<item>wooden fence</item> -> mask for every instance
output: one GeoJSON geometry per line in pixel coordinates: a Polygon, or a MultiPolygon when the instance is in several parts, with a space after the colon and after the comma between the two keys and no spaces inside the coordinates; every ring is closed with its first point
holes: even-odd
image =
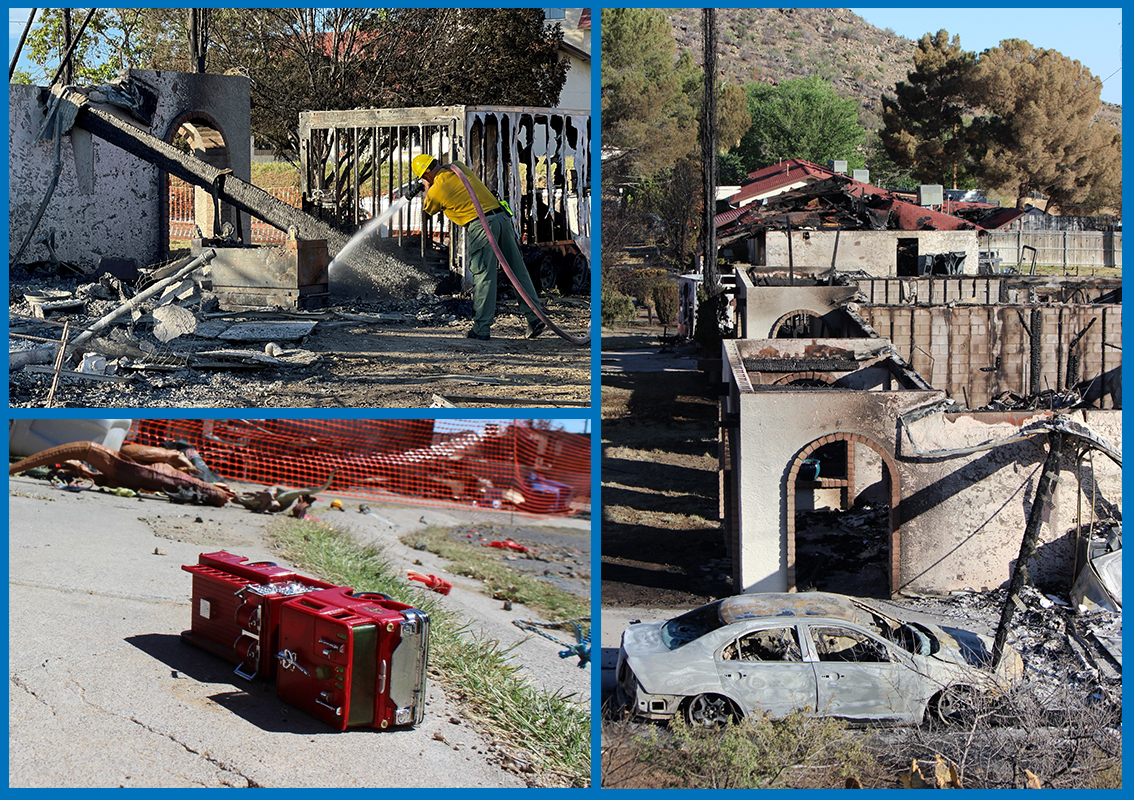
{"type": "Polygon", "coordinates": [[[997,251],[1003,267],[1022,265],[1025,272],[1032,262],[1032,251],[1025,251],[1024,246],[1036,247],[1035,264],[1061,266],[1065,268],[1122,267],[1122,231],[993,231],[989,235],[988,250],[997,251]]]}

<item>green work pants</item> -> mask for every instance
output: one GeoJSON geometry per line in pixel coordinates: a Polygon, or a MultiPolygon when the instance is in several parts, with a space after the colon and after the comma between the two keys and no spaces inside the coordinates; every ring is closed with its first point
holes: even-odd
{"type": "MultiPolygon", "coordinates": [[[[498,261],[479,219],[467,224],[465,231],[468,241],[469,267],[473,278],[474,334],[481,336],[489,335],[495,314],[496,302],[498,261]]],[[[538,295],[524,263],[510,218],[505,212],[487,215],[489,227],[501,251],[524,291],[538,304],[538,295]]],[[[520,297],[521,308],[530,328],[539,320],[535,311],[520,297]]]]}

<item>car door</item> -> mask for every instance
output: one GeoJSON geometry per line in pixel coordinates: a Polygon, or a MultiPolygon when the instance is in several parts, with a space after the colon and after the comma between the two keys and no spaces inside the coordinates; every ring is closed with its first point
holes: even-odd
{"type": "Polygon", "coordinates": [[[878,637],[856,627],[833,624],[821,625],[812,623],[807,626],[809,641],[816,658],[818,714],[853,719],[891,719],[915,721],[920,678],[898,649],[878,637]]]}
{"type": "Polygon", "coordinates": [[[796,625],[771,624],[749,629],[730,638],[727,643],[716,651],[715,657],[722,688],[745,707],[745,712],[767,712],[774,716],[784,716],[795,711],[816,707],[817,697],[814,665],[804,659],[798,631],[796,625]]]}

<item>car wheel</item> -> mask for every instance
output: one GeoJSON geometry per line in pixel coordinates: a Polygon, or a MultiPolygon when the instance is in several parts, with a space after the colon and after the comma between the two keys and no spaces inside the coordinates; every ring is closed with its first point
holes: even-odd
{"type": "Polygon", "coordinates": [[[710,728],[719,727],[736,720],[738,716],[735,706],[728,698],[713,694],[702,694],[692,698],[685,703],[684,710],[684,716],[687,723],[692,727],[710,728]]]}
{"type": "Polygon", "coordinates": [[[934,717],[938,720],[945,723],[955,723],[971,719],[975,711],[974,706],[975,697],[972,688],[963,686],[950,686],[938,693],[931,701],[931,707],[934,717]]]}

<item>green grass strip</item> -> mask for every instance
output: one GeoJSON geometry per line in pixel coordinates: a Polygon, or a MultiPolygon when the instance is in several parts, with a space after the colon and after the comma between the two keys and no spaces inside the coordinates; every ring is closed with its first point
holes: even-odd
{"type": "MultiPolygon", "coordinates": [[[[480,546],[456,540],[443,528],[432,526],[402,537],[403,543],[415,549],[432,552],[451,562],[451,572],[476,579],[484,584],[488,594],[497,599],[520,603],[540,612],[550,621],[591,616],[589,600],[567,592],[537,578],[523,574],[501,562],[505,553],[499,550],[487,551],[480,546]]],[[[584,632],[589,632],[589,626],[584,626],[584,632]]]]}
{"type": "Polygon", "coordinates": [[[590,785],[590,713],[567,695],[538,688],[517,673],[519,668],[507,662],[507,651],[494,641],[481,641],[468,635],[463,619],[441,606],[434,594],[409,585],[394,572],[378,547],[358,543],[348,531],[309,521],[278,518],[268,534],[287,560],[329,582],[352,587],[356,591],[380,592],[426,611],[431,617],[430,667],[460,697],[463,708],[509,748],[522,749],[529,757],[540,785],[583,787],[590,785]]]}

